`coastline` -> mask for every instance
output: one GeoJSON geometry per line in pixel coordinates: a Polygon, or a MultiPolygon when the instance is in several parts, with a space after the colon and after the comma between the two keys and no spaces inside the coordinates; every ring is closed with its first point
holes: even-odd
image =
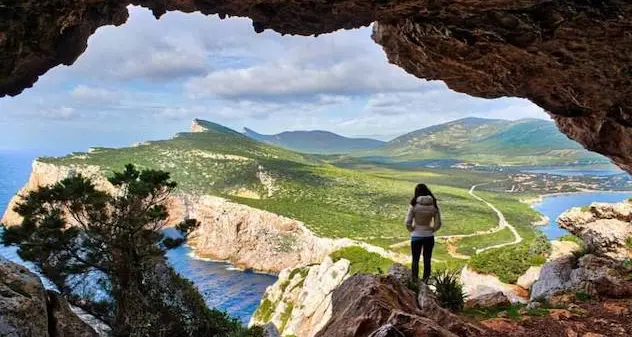
{"type": "Polygon", "coordinates": [[[552,193],[540,194],[533,198],[527,199],[521,199],[520,201],[524,203],[529,204],[532,208],[536,204],[542,202],[544,198],[551,197],[567,195],[581,194],[594,193],[627,193],[632,194],[632,190],[627,191],[621,190],[591,190],[585,189],[587,190],[583,190],[574,192],[558,192],[552,193]]]}
{"type": "Polygon", "coordinates": [[[183,247],[187,247],[191,250],[186,254],[189,258],[201,261],[210,262],[227,265],[227,270],[235,270],[244,272],[248,272],[256,274],[268,275],[278,277],[279,274],[270,272],[262,271],[251,268],[246,268],[240,267],[234,264],[229,260],[221,260],[215,259],[208,257],[202,256],[197,254],[195,248],[187,244],[183,244],[183,247]]]}
{"type": "Polygon", "coordinates": [[[605,193],[628,194],[632,194],[632,190],[628,191],[616,190],[589,190],[587,189],[574,192],[559,192],[553,193],[541,194],[536,197],[528,199],[523,199],[519,201],[527,204],[535,211],[540,215],[540,220],[532,222],[532,225],[537,227],[540,226],[544,226],[548,225],[551,221],[551,219],[545,215],[539,212],[536,205],[543,202],[545,198],[569,195],[573,195],[595,193],[605,193]]]}

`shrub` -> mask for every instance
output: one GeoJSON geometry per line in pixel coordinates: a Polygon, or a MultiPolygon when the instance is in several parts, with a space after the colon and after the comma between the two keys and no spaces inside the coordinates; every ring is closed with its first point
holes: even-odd
{"type": "Polygon", "coordinates": [[[532,244],[525,242],[517,245],[513,245],[487,251],[473,256],[470,261],[470,265],[475,271],[487,274],[495,274],[502,282],[509,283],[515,283],[520,276],[531,266],[543,265],[550,250],[550,246],[545,244],[541,239],[537,239],[532,244]]]}
{"type": "Polygon", "coordinates": [[[560,241],[574,242],[581,246],[583,243],[582,239],[572,234],[567,234],[557,239],[560,241]]]}
{"type": "Polygon", "coordinates": [[[627,239],[626,237],[625,244],[628,249],[632,249],[632,237],[628,237],[627,239]]]}
{"type": "Polygon", "coordinates": [[[370,252],[358,246],[349,246],[351,247],[346,247],[334,252],[330,255],[333,261],[336,262],[343,258],[348,260],[351,262],[350,273],[352,275],[359,273],[376,274],[384,274],[391,267],[394,262],[392,260],[385,258],[378,254],[370,252]]]}
{"type": "Polygon", "coordinates": [[[575,297],[578,301],[582,302],[586,302],[590,300],[593,297],[589,294],[584,292],[579,291],[575,293],[575,297]]]}
{"type": "Polygon", "coordinates": [[[166,237],[162,242],[167,249],[172,249],[181,246],[185,241],[185,239],[183,238],[176,238],[166,237]]]}
{"type": "Polygon", "coordinates": [[[455,312],[462,311],[466,296],[463,290],[463,287],[460,281],[459,273],[455,271],[444,270],[432,277],[432,283],[435,287],[435,292],[440,305],[443,307],[455,312]]]}

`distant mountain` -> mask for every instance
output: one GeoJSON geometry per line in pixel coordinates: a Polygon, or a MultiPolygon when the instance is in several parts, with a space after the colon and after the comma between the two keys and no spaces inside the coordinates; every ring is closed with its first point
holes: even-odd
{"type": "Polygon", "coordinates": [[[418,161],[436,159],[449,159],[491,164],[539,165],[581,163],[610,162],[606,158],[586,150],[562,134],[552,122],[538,119],[525,119],[514,121],[470,117],[424,128],[403,135],[388,142],[378,149],[356,153],[357,156],[387,159],[391,161],[418,161]]]}
{"type": "Polygon", "coordinates": [[[331,132],[318,130],[314,131],[292,131],[284,132],[272,135],[266,135],[258,133],[245,127],[244,134],[250,138],[270,144],[300,152],[306,153],[327,154],[347,153],[351,152],[375,149],[383,146],[386,142],[368,138],[351,138],[342,136],[331,132]]]}

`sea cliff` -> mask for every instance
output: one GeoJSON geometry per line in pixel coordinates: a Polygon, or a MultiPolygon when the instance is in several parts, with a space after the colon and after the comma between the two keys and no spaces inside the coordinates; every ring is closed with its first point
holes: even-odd
{"type": "MultiPolygon", "coordinates": [[[[320,263],[332,252],[346,246],[359,245],[368,250],[398,261],[406,260],[404,256],[386,251],[381,248],[347,239],[333,239],[318,237],[307,228],[302,222],[269,212],[233,202],[224,198],[208,195],[196,195],[180,190],[169,197],[166,203],[169,212],[168,225],[172,226],[187,218],[194,218],[201,222],[201,226],[191,235],[189,243],[195,251],[196,256],[216,260],[228,261],[240,268],[275,273],[287,268],[293,268],[320,263]]],[[[99,190],[113,191],[114,187],[108,182],[100,167],[92,165],[79,165],[67,166],[51,164],[36,160],[33,164],[29,180],[21,190],[13,197],[3,215],[0,223],[10,226],[21,223],[21,217],[13,211],[21,196],[40,187],[53,184],[67,177],[80,174],[92,178],[99,190]]]]}

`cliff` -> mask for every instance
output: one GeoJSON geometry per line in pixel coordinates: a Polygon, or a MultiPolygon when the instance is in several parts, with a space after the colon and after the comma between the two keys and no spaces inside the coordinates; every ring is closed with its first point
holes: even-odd
{"type": "MultiPolygon", "coordinates": [[[[332,252],[345,246],[359,245],[371,252],[375,252],[396,261],[404,261],[408,259],[404,256],[386,251],[384,249],[348,239],[329,239],[316,236],[299,221],[247,206],[235,203],[223,198],[207,195],[197,196],[180,191],[169,198],[166,202],[169,214],[168,225],[174,225],[186,218],[194,218],[201,222],[201,227],[191,234],[189,244],[194,248],[196,256],[218,260],[229,261],[240,268],[277,273],[284,269],[319,263],[332,252]]],[[[21,220],[20,216],[14,212],[13,208],[23,195],[41,186],[53,184],[69,176],[80,174],[92,178],[99,189],[111,192],[114,188],[107,180],[98,166],[63,166],[34,161],[28,182],[10,202],[0,222],[9,226],[19,224],[21,220]]]]}
{"type": "Polygon", "coordinates": [[[567,211],[560,216],[557,221],[559,225],[579,237],[591,248],[597,253],[612,258],[621,260],[632,257],[632,201],[626,201],[614,204],[600,203],[593,203],[589,207],[579,208],[573,208],[567,211]]]}

